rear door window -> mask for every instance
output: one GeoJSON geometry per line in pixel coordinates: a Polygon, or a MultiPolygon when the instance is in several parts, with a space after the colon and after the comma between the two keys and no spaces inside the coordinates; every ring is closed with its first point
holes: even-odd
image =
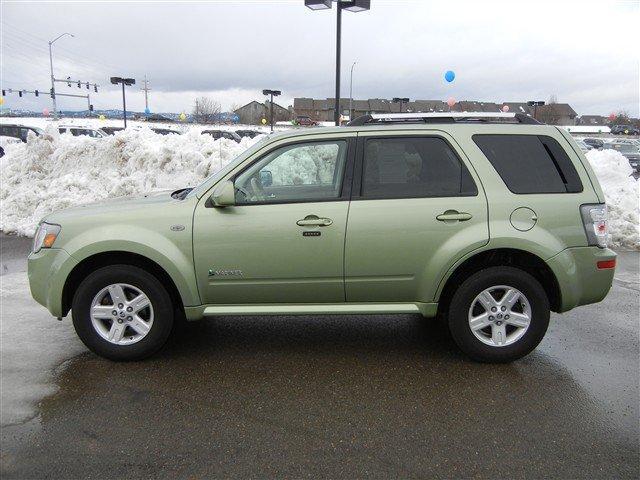
{"type": "Polygon", "coordinates": [[[369,138],[364,143],[364,151],[362,185],[362,198],[376,198],[380,199],[464,196],[472,196],[477,194],[477,188],[468,170],[445,140],[438,137],[395,137],[393,138],[369,138]]]}
{"type": "Polygon", "coordinates": [[[570,159],[562,147],[556,140],[549,136],[523,135],[509,135],[501,134],[491,135],[480,134],[472,136],[474,141],[493,166],[511,192],[518,194],[560,193],[574,193],[581,192],[583,188],[579,177],[570,159]]]}

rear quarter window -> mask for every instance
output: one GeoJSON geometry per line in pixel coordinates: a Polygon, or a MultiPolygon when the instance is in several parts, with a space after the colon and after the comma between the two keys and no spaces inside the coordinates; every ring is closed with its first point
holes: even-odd
{"type": "Polygon", "coordinates": [[[537,135],[477,134],[472,137],[474,141],[493,166],[511,192],[518,194],[562,193],[577,193],[583,190],[582,184],[573,164],[561,145],[553,137],[537,135]]]}

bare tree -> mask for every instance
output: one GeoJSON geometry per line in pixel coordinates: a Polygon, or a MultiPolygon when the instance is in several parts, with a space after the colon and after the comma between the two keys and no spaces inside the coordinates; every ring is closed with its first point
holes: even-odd
{"type": "Polygon", "coordinates": [[[556,104],[558,103],[558,99],[556,94],[551,94],[548,100],[548,104],[556,104]]]}
{"type": "Polygon", "coordinates": [[[229,110],[230,112],[234,112],[239,109],[242,105],[238,103],[232,103],[229,110]]]}
{"type": "Polygon", "coordinates": [[[221,111],[220,103],[215,101],[210,98],[202,96],[195,99],[195,101],[192,113],[194,120],[198,123],[213,123],[221,111]]]}

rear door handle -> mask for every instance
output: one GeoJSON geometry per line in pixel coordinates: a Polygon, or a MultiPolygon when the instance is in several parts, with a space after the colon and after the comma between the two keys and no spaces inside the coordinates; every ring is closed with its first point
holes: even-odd
{"type": "Polygon", "coordinates": [[[315,215],[309,215],[302,219],[296,222],[298,226],[328,226],[333,223],[332,219],[319,217],[315,215]]]}
{"type": "Polygon", "coordinates": [[[464,212],[460,212],[453,210],[448,210],[439,215],[435,218],[439,221],[449,222],[456,221],[466,221],[472,218],[471,214],[464,212]]]}

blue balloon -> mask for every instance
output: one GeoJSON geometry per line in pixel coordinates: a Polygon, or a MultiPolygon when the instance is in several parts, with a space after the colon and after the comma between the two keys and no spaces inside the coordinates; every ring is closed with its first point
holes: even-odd
{"type": "Polygon", "coordinates": [[[450,71],[446,71],[444,77],[447,82],[452,83],[455,78],[455,74],[453,71],[449,70],[450,71]]]}
{"type": "Polygon", "coordinates": [[[149,108],[145,108],[144,113],[148,115],[149,113],[150,115],[150,110],[149,108]]]}

